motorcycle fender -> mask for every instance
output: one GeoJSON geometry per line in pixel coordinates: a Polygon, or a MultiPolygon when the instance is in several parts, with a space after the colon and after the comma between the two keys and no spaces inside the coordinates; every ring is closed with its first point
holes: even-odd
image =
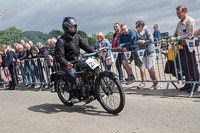
{"type": "Polygon", "coordinates": [[[119,77],[114,73],[110,71],[106,70],[104,71],[103,71],[99,73],[99,77],[103,77],[106,76],[111,78],[112,79],[117,79],[119,77]]]}
{"type": "Polygon", "coordinates": [[[65,77],[67,75],[63,72],[55,72],[51,74],[50,79],[51,77],[51,82],[52,82],[65,77]]]}

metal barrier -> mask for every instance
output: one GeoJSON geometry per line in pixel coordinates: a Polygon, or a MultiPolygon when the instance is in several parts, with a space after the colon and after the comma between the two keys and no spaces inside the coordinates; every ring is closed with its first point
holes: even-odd
{"type": "MultiPolygon", "coordinates": [[[[155,66],[154,70],[157,75],[158,75],[159,79],[157,80],[152,80],[146,70],[145,73],[145,78],[143,81],[140,75],[140,71],[138,67],[135,64],[134,60],[132,61],[131,66],[133,73],[135,76],[135,80],[132,81],[135,82],[166,82],[167,84],[165,91],[166,94],[168,91],[169,84],[172,83],[176,89],[178,89],[176,85],[173,83],[177,83],[179,84],[181,80],[182,85],[183,84],[192,84],[192,90],[190,94],[191,97],[194,93],[195,85],[199,84],[199,52],[199,41],[191,40],[182,40],[179,42],[168,43],[167,41],[163,41],[151,43],[146,43],[146,44],[142,46],[142,49],[136,50],[132,50],[125,52],[120,51],[116,52],[112,52],[115,62],[112,66],[111,72],[112,71],[113,71],[118,74],[116,67],[117,63],[118,55],[123,54],[124,54],[126,59],[130,58],[132,54],[137,53],[137,54],[141,60],[142,60],[146,53],[145,52],[148,46],[153,44],[156,45],[154,50],[156,55],[155,62],[155,66]],[[167,58],[169,57],[164,55],[168,55],[170,50],[172,57],[171,61],[167,58]],[[189,79],[183,78],[186,72],[189,75],[184,77],[189,77],[189,79]],[[196,60],[197,57],[197,62],[196,60]]],[[[123,66],[123,72],[124,76],[128,76],[127,72],[126,71],[123,66]]],[[[137,45],[126,48],[135,48],[139,46],[140,45],[137,45]]],[[[109,50],[120,49],[118,48],[106,48],[109,50]]],[[[153,61],[149,61],[149,63],[153,63],[155,61],[151,60],[153,61]]],[[[128,81],[127,84],[129,84],[128,81]]]]}
{"type": "Polygon", "coordinates": [[[182,40],[178,43],[182,44],[183,48],[183,49],[178,48],[178,58],[180,66],[181,74],[181,78],[182,84],[190,84],[192,86],[192,90],[190,96],[194,96],[193,95],[195,88],[196,87],[198,87],[200,82],[199,79],[200,79],[199,70],[200,63],[199,50],[199,40],[193,40],[185,39],[187,40],[182,40]],[[185,79],[183,79],[183,76],[185,76],[185,79]]]}
{"type": "Polygon", "coordinates": [[[52,61],[49,60],[49,58],[34,58],[32,59],[26,59],[20,62],[19,65],[20,68],[22,73],[23,73],[23,83],[26,84],[34,84],[32,85],[40,84],[40,92],[47,84],[48,88],[52,88],[52,86],[50,76],[54,68],[53,69],[52,61]]]}
{"type": "MultiPolygon", "coordinates": [[[[130,47],[132,50],[126,52],[119,51],[119,48],[107,48],[107,50],[112,50],[112,51],[117,49],[118,52],[111,52],[114,59],[115,63],[113,63],[110,70],[118,74],[116,67],[119,56],[124,55],[126,59],[130,59],[131,55],[136,53],[141,61],[146,53],[145,51],[148,45],[152,44],[156,45],[154,51],[156,56],[154,60],[149,60],[149,63],[155,63],[155,67],[153,69],[158,76],[158,80],[152,80],[146,69],[145,72],[145,79],[141,79],[140,68],[135,65],[135,61],[133,60],[130,65],[131,65],[132,71],[135,76],[135,80],[132,82],[163,82],[167,83],[166,90],[165,88],[165,93],[169,92],[168,91],[169,84],[172,83],[176,89],[178,89],[174,83],[180,84],[180,82],[183,84],[192,84],[192,90],[189,96],[192,96],[194,92],[196,86],[200,83],[199,79],[199,75],[200,65],[199,67],[200,60],[199,45],[199,41],[191,40],[182,40],[179,42],[168,43],[167,41],[163,41],[151,43],[147,43],[141,47],[141,45],[139,50],[134,50],[132,49],[138,47],[140,45],[135,45],[130,47]],[[169,59],[169,53],[171,53],[171,57],[169,59]]],[[[22,84],[40,84],[40,92],[47,85],[50,89],[52,86],[50,76],[53,72],[53,71],[58,70],[55,62],[49,61],[49,58],[35,58],[31,59],[26,59],[18,63],[14,62],[14,71],[15,75],[21,74],[23,78],[22,84]]],[[[8,69],[5,74],[8,83],[10,77],[8,69]]],[[[124,77],[128,77],[126,70],[122,66],[124,77]]],[[[18,79],[16,75],[15,78],[17,85],[18,83],[18,79]]]]}
{"type": "Polygon", "coordinates": [[[13,62],[14,67],[13,68],[14,75],[14,79],[12,79],[10,74],[9,70],[2,70],[4,71],[4,75],[1,74],[1,75],[6,78],[3,78],[4,81],[2,82],[4,85],[3,89],[4,88],[5,90],[5,84],[12,80],[15,80],[15,84],[21,86],[19,85],[27,86],[28,84],[31,85],[40,85],[39,89],[40,91],[45,88],[46,84],[48,87],[48,88],[52,88],[52,86],[50,76],[55,69],[56,69],[52,61],[49,60],[49,58],[33,58],[31,59],[27,59],[23,60],[19,63],[17,62],[13,62]],[[22,77],[22,81],[19,82],[18,77],[20,74],[22,77]]]}

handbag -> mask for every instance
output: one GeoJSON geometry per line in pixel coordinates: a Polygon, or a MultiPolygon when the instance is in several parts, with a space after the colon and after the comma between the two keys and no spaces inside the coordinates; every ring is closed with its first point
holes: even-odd
{"type": "Polygon", "coordinates": [[[111,53],[111,56],[106,58],[106,64],[108,65],[112,65],[114,63],[114,59],[111,53]]]}
{"type": "Polygon", "coordinates": [[[1,77],[2,81],[7,81],[6,77],[4,73],[4,70],[0,70],[1,77]]]}

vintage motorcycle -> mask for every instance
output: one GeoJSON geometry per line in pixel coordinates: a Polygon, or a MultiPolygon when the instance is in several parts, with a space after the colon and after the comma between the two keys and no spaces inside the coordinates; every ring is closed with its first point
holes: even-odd
{"type": "Polygon", "coordinates": [[[90,54],[86,54],[82,56],[81,57],[78,61],[85,61],[88,65],[90,69],[82,68],[77,69],[76,67],[77,61],[73,62],[74,66],[74,67],[77,71],[76,85],[71,85],[70,79],[66,76],[65,72],[61,71],[58,71],[51,75],[53,78],[55,86],[59,99],[67,106],[71,106],[74,104],[71,100],[72,96],[72,89],[73,91],[73,95],[74,95],[78,98],[80,102],[84,102],[87,104],[97,99],[100,103],[103,108],[108,112],[114,114],[116,114],[122,111],[125,105],[125,95],[120,82],[116,74],[110,71],[103,71],[102,63],[103,63],[101,56],[96,56],[95,57],[96,53],[92,53],[90,54]]]}

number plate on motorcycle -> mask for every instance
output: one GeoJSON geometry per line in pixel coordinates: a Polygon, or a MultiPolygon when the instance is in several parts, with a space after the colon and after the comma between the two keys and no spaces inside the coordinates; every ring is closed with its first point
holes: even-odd
{"type": "Polygon", "coordinates": [[[97,60],[93,58],[88,58],[86,61],[86,63],[94,70],[98,65],[99,67],[99,64],[97,60]]]}

